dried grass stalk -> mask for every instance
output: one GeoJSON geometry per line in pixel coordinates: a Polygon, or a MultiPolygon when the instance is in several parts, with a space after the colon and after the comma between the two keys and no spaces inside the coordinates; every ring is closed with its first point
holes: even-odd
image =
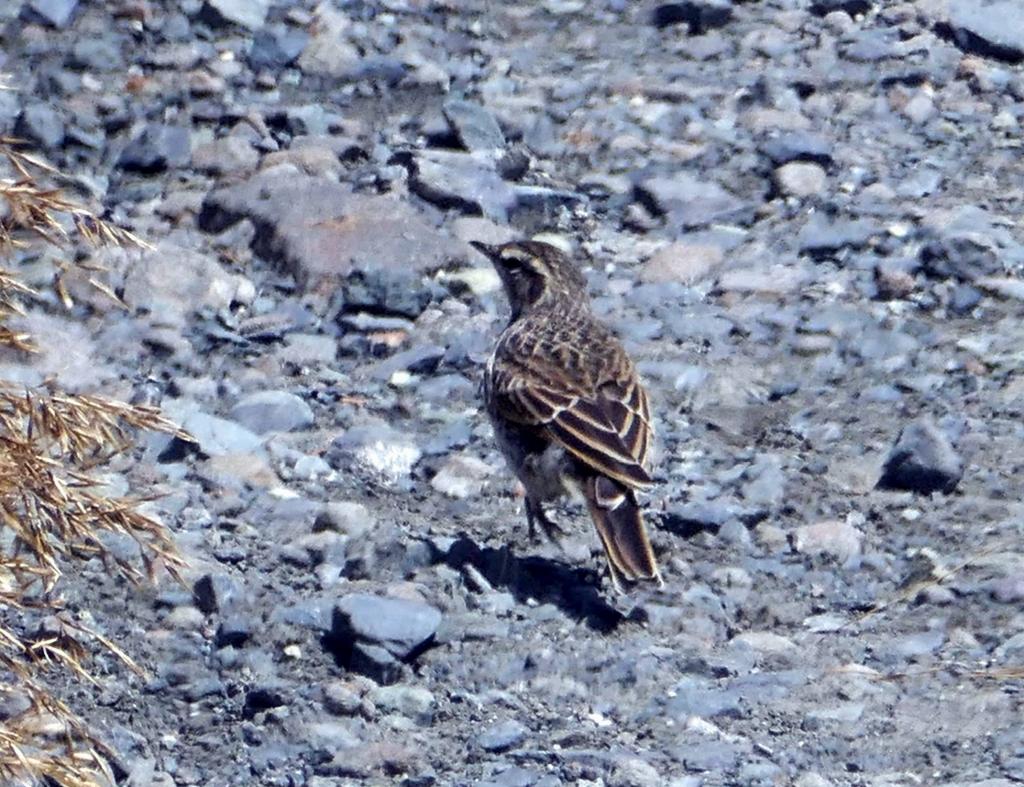
{"type": "MultiPolygon", "coordinates": [[[[94,470],[131,446],[135,430],[156,430],[190,438],[153,408],[129,405],[97,395],[70,395],[49,384],[32,391],[0,381],[0,546],[0,575],[0,694],[17,710],[0,721],[0,784],[53,783],[78,787],[113,784],[103,745],[66,705],[47,692],[44,679],[53,670],[69,671],[85,681],[94,681],[89,671],[90,647],[104,648],[138,674],[143,672],[116,643],[62,611],[58,589],[64,567],[73,560],[100,559],[109,570],[135,583],[164,571],[177,578],[182,561],[163,525],[139,510],[144,498],[118,498],[103,494],[94,470]],[[138,557],[135,561],[113,553],[105,544],[110,535],[135,541],[138,557]],[[27,613],[43,622],[27,632],[23,622],[27,613]]],[[[16,140],[0,136],[0,260],[36,242],[63,248],[76,239],[92,245],[114,244],[149,248],[148,244],[130,232],[111,225],[65,195],[54,183],[61,174],[47,163],[20,149],[16,140]]],[[[9,318],[23,313],[22,300],[38,295],[0,264],[0,346],[31,353],[32,337],[9,328],[9,318]]],[[[60,303],[72,305],[62,279],[69,263],[55,263],[54,284],[60,303]]],[[[116,295],[92,277],[94,285],[118,303],[116,295]]]]}

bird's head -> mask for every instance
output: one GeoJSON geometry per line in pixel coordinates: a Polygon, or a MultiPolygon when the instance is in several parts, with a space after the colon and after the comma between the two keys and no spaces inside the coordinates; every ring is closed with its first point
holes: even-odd
{"type": "Polygon", "coordinates": [[[490,259],[502,281],[511,306],[513,319],[541,305],[553,303],[565,298],[577,301],[587,299],[586,281],[578,268],[563,252],[553,245],[537,241],[516,241],[498,245],[490,245],[472,240],[470,244],[490,259]]]}

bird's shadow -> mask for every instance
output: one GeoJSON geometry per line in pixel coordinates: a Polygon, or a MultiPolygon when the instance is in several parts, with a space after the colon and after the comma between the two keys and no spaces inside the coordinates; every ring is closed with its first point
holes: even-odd
{"type": "Polygon", "coordinates": [[[508,590],[519,603],[524,603],[529,599],[552,603],[570,617],[583,622],[592,629],[604,633],[612,632],[623,622],[636,619],[643,614],[638,608],[626,615],[601,596],[598,573],[591,569],[575,567],[563,562],[539,556],[518,557],[507,545],[497,548],[482,546],[464,534],[457,538],[439,560],[454,569],[461,571],[472,565],[492,587],[508,590]]]}

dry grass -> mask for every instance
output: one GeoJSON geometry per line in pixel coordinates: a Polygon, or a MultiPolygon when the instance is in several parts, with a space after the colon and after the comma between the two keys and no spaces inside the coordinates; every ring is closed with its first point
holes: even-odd
{"type": "MultiPolygon", "coordinates": [[[[177,578],[181,561],[163,525],[140,512],[141,499],[115,498],[103,494],[93,473],[115,455],[131,447],[136,429],[159,430],[187,437],[153,408],[129,405],[99,396],[66,394],[50,383],[32,391],[0,381],[0,699],[15,710],[0,718],[0,784],[54,783],[76,787],[114,783],[102,744],[65,705],[46,691],[46,678],[63,669],[89,682],[89,653],[95,647],[105,648],[133,671],[142,672],[117,644],[82,624],[62,609],[60,590],[62,571],[73,561],[100,559],[109,571],[135,583],[165,572],[177,578]],[[111,533],[136,542],[138,560],[115,556],[104,544],[111,533]],[[25,620],[42,621],[27,631],[25,620]]],[[[16,139],[0,137],[0,261],[38,243],[66,249],[74,243],[147,246],[141,239],[100,219],[53,185],[60,174],[43,161],[20,150],[16,139]]],[[[8,322],[35,293],[12,270],[0,264],[0,345],[30,354],[33,337],[9,329],[8,322]]],[[[54,265],[54,287],[62,304],[71,305],[62,277],[69,263],[54,265]]],[[[116,300],[99,282],[92,283],[116,300]]]]}

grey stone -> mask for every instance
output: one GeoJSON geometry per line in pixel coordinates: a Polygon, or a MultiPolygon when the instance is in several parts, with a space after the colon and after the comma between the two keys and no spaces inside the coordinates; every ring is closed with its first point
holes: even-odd
{"type": "Polygon", "coordinates": [[[286,432],[309,427],[314,423],[313,411],[303,399],[289,392],[283,391],[261,391],[243,397],[230,411],[231,418],[257,434],[265,434],[269,432],[286,432]]]}
{"type": "Polygon", "coordinates": [[[394,483],[407,476],[422,456],[422,449],[414,442],[409,434],[395,429],[383,423],[355,427],[335,439],[325,457],[332,467],[341,470],[349,470],[356,466],[366,470],[387,482],[394,483]]]}
{"type": "Polygon", "coordinates": [[[14,134],[18,137],[37,144],[41,148],[49,150],[59,148],[65,139],[65,124],[61,117],[53,107],[40,102],[34,102],[25,107],[19,116],[14,128],[14,134]]]}
{"type": "Polygon", "coordinates": [[[923,418],[904,427],[885,462],[878,484],[880,488],[905,490],[925,494],[940,491],[948,494],[953,491],[964,473],[961,460],[947,436],[929,419],[923,418]]]}
{"type": "Polygon", "coordinates": [[[652,24],[659,29],[678,24],[687,24],[689,34],[695,36],[702,35],[713,29],[725,26],[732,18],[732,5],[724,0],[685,0],[681,2],[659,3],[654,9],[652,16],[652,24]]]}
{"type": "Polygon", "coordinates": [[[480,733],[476,739],[477,744],[486,751],[493,752],[501,752],[518,747],[525,739],[528,731],[521,723],[513,719],[509,719],[497,723],[480,733]]]}
{"type": "Polygon", "coordinates": [[[68,25],[77,9],[78,0],[28,0],[23,7],[22,11],[23,15],[31,19],[36,18],[56,28],[62,28],[68,25]]]}
{"type": "Polygon", "coordinates": [[[795,161],[780,166],[774,173],[774,179],[777,187],[782,194],[801,198],[818,195],[825,191],[827,184],[827,176],[825,171],[818,163],[795,161]]]}
{"type": "Polygon", "coordinates": [[[190,163],[191,155],[191,144],[189,131],[184,127],[150,123],[128,145],[122,152],[118,160],[118,166],[126,170],[154,174],[172,168],[184,167],[190,163]]]}
{"type": "Polygon", "coordinates": [[[197,405],[172,401],[164,403],[164,411],[195,439],[194,449],[207,456],[221,456],[231,454],[247,454],[262,451],[262,441],[260,437],[237,423],[203,412],[197,405]]]}
{"type": "Polygon", "coordinates": [[[428,150],[403,158],[410,171],[410,187],[418,196],[444,209],[454,209],[472,215],[483,215],[499,222],[507,221],[510,209],[516,204],[516,195],[511,186],[504,181],[498,173],[493,158],[484,154],[428,150]]]}
{"type": "Polygon", "coordinates": [[[212,26],[219,27],[235,24],[251,30],[256,30],[263,26],[269,9],[272,4],[272,0],[205,0],[199,14],[199,19],[212,26]]]}
{"type": "Polygon", "coordinates": [[[118,39],[105,37],[90,37],[76,41],[71,51],[68,62],[71,67],[99,72],[111,72],[123,68],[123,57],[118,39]]]}
{"type": "Polygon", "coordinates": [[[303,30],[283,25],[269,25],[255,32],[248,54],[249,64],[256,69],[280,69],[293,64],[300,56],[309,42],[309,34],[303,30]]]}
{"type": "Polygon", "coordinates": [[[193,598],[196,607],[206,614],[212,614],[216,612],[224,612],[236,605],[242,600],[243,590],[238,581],[231,575],[221,572],[205,574],[196,581],[193,587],[193,598]]]}
{"type": "Polygon", "coordinates": [[[728,192],[715,181],[703,181],[688,173],[680,172],[670,177],[658,176],[644,179],[636,185],[636,197],[652,214],[667,217],[668,221],[684,229],[699,227],[718,222],[741,221],[752,216],[751,206],[728,192]]]}
{"type": "Polygon", "coordinates": [[[441,621],[441,611],[427,604],[408,600],[363,594],[353,594],[339,599],[334,608],[332,627],[332,635],[338,642],[351,642],[358,641],[382,647],[393,656],[404,661],[412,659],[430,644],[441,621]]]}
{"type": "Polygon", "coordinates": [[[806,132],[787,132],[766,140],[759,149],[778,167],[794,161],[812,162],[824,167],[830,166],[833,160],[832,153],[832,144],[827,138],[806,132]]]}
{"type": "Polygon", "coordinates": [[[870,220],[841,218],[832,219],[820,212],[814,214],[800,232],[797,241],[799,250],[814,257],[822,257],[829,256],[845,248],[861,248],[867,245],[871,238],[881,233],[882,229],[870,220]]]}
{"type": "Polygon", "coordinates": [[[1018,63],[1024,60],[1024,8],[1014,0],[950,0],[947,21],[939,29],[954,41],[958,47],[967,52],[997,59],[1012,63],[1018,63]]]}
{"type": "Polygon", "coordinates": [[[385,197],[353,194],[349,188],[332,180],[301,174],[291,166],[280,166],[257,174],[241,184],[214,190],[206,196],[199,218],[200,228],[217,234],[247,217],[257,228],[252,250],[265,259],[276,260],[306,289],[333,288],[339,279],[360,266],[368,270],[391,268],[407,273],[435,269],[451,259],[465,258],[466,248],[432,228],[409,204],[385,197]]]}
{"type": "Polygon", "coordinates": [[[191,162],[193,167],[198,170],[215,174],[234,174],[243,173],[256,167],[259,162],[259,153],[252,145],[249,140],[241,136],[230,135],[196,147],[192,154],[191,162]]]}
{"type": "Polygon", "coordinates": [[[494,116],[484,107],[479,104],[464,100],[453,100],[446,101],[443,107],[444,114],[463,147],[469,151],[478,151],[491,152],[504,148],[505,138],[494,116]]]}
{"type": "Polygon", "coordinates": [[[434,695],[428,690],[422,687],[398,684],[376,688],[369,692],[368,698],[379,709],[385,712],[398,713],[408,717],[420,724],[429,724],[433,719],[436,701],[434,695]]]}

